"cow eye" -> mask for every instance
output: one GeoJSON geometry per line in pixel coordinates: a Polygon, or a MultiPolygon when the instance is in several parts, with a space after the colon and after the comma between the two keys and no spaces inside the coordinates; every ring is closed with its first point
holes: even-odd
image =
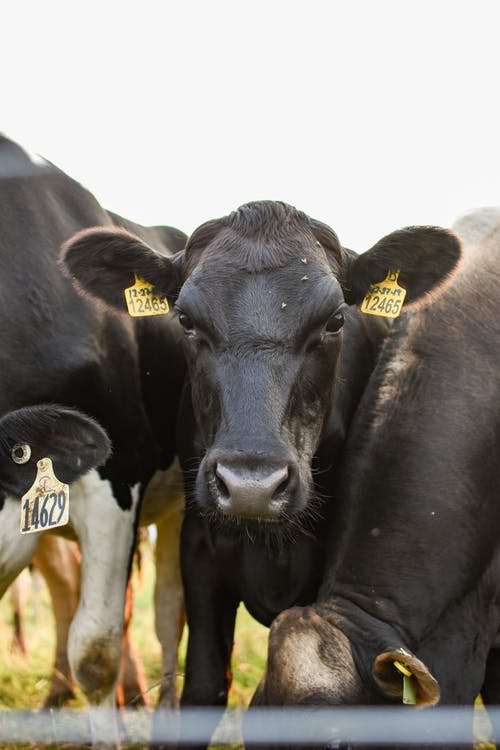
{"type": "Polygon", "coordinates": [[[178,316],[178,319],[186,334],[192,334],[194,331],[194,326],[192,321],[190,317],[186,314],[181,312],[178,316]]]}
{"type": "Polygon", "coordinates": [[[325,329],[329,332],[335,333],[339,331],[343,327],[344,323],[344,315],[342,310],[337,310],[330,318],[325,329]]]}

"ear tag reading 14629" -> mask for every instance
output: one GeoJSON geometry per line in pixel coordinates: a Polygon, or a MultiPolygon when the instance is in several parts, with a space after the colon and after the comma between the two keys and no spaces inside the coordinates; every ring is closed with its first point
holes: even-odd
{"type": "Polygon", "coordinates": [[[155,294],[151,291],[154,285],[135,275],[135,284],[124,290],[127,307],[129,314],[134,317],[157,315],[163,315],[168,313],[170,308],[166,297],[155,294]]]}
{"type": "Polygon", "coordinates": [[[361,304],[361,311],[367,314],[375,315],[392,318],[396,317],[400,314],[406,293],[406,290],[397,283],[398,277],[400,272],[389,270],[384,281],[371,285],[361,304]]]}
{"type": "Polygon", "coordinates": [[[42,458],[37,463],[37,474],[33,485],[21,499],[21,511],[20,530],[22,534],[26,534],[66,525],[69,519],[69,487],[57,479],[54,473],[52,462],[50,458],[42,458]]]}

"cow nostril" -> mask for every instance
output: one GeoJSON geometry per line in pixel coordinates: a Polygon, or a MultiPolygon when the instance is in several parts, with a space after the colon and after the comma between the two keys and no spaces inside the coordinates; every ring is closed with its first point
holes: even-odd
{"type": "Polygon", "coordinates": [[[282,476],[281,480],[278,485],[275,489],[272,496],[272,500],[279,499],[279,495],[284,492],[287,488],[289,484],[290,480],[290,473],[288,467],[284,467],[282,471],[282,476]]]}
{"type": "Polygon", "coordinates": [[[225,482],[221,471],[219,471],[219,467],[220,466],[216,465],[215,472],[215,481],[217,489],[221,499],[226,500],[230,499],[230,492],[225,482]]]}

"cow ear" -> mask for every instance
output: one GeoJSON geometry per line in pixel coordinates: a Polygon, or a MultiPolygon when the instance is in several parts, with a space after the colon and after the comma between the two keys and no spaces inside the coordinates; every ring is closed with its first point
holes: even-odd
{"type": "Polygon", "coordinates": [[[175,299],[181,284],[182,251],[172,258],[160,254],[137,236],[121,228],[97,227],[80,231],[62,246],[61,261],[63,268],[80,289],[115,309],[126,312],[124,289],[134,284],[136,275],[154,285],[153,292],[162,296],[167,296],[171,300],[175,299]]]}
{"type": "Polygon", "coordinates": [[[38,460],[49,457],[53,463],[54,471],[58,479],[68,484],[93,468],[104,463],[110,454],[111,446],[107,434],[99,424],[89,417],[73,409],[57,405],[39,405],[31,407],[26,407],[10,412],[0,420],[0,491],[20,498],[29,488],[35,479],[38,460]]]}
{"type": "Polygon", "coordinates": [[[412,684],[415,696],[415,705],[423,707],[437,704],[440,698],[440,690],[437,682],[423,662],[405,649],[394,649],[396,650],[379,654],[374,661],[372,672],[375,680],[384,693],[389,696],[403,699],[403,687],[404,673],[394,664],[396,663],[411,674],[408,677],[412,684]]]}
{"type": "Polygon", "coordinates": [[[459,240],[451,231],[436,227],[410,227],[394,232],[381,240],[369,250],[351,261],[344,293],[348,305],[361,303],[371,284],[383,282],[389,270],[400,271],[398,283],[406,289],[405,305],[421,300],[425,295],[443,290],[452,278],[462,256],[462,250],[459,240]]]}

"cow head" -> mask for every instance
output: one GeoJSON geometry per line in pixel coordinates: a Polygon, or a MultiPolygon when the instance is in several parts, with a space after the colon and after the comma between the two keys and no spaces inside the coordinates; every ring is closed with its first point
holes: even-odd
{"type": "Polygon", "coordinates": [[[283,203],[267,201],[247,204],[228,216],[202,225],[190,238],[183,253],[168,259],[124,230],[104,228],[83,231],[67,242],[63,250],[64,262],[81,289],[121,310],[125,310],[123,290],[133,283],[134,273],[155,285],[154,291],[174,298],[177,321],[184,331],[194,411],[205,451],[197,475],[196,500],[205,510],[225,519],[276,522],[302,515],[312,495],[311,463],[335,395],[336,374],[342,346],[349,346],[348,336],[342,335],[347,306],[361,302],[370,284],[384,280],[389,269],[400,269],[400,284],[407,289],[406,303],[413,304],[444,282],[457,263],[461,250],[453,234],[438,228],[411,228],[389,235],[360,257],[342,247],[333,230],[283,203]]]}
{"type": "Polygon", "coordinates": [[[440,694],[438,683],[425,664],[401,645],[385,649],[379,653],[367,654],[368,633],[364,634],[366,642],[354,660],[354,645],[344,633],[334,618],[320,614],[314,607],[296,608],[283,611],[273,622],[269,635],[267,663],[264,675],[252,699],[252,705],[324,705],[370,705],[403,700],[403,676],[396,665],[403,665],[412,682],[415,705],[419,707],[431,706],[439,702],[440,694]]]}
{"type": "Polygon", "coordinates": [[[53,462],[57,478],[66,483],[70,483],[93,468],[105,463],[111,451],[109,438],[101,426],[91,418],[74,409],[52,404],[42,404],[11,411],[0,419],[0,508],[5,495],[20,496],[29,489],[36,476],[37,461],[48,456],[53,462]]]}

